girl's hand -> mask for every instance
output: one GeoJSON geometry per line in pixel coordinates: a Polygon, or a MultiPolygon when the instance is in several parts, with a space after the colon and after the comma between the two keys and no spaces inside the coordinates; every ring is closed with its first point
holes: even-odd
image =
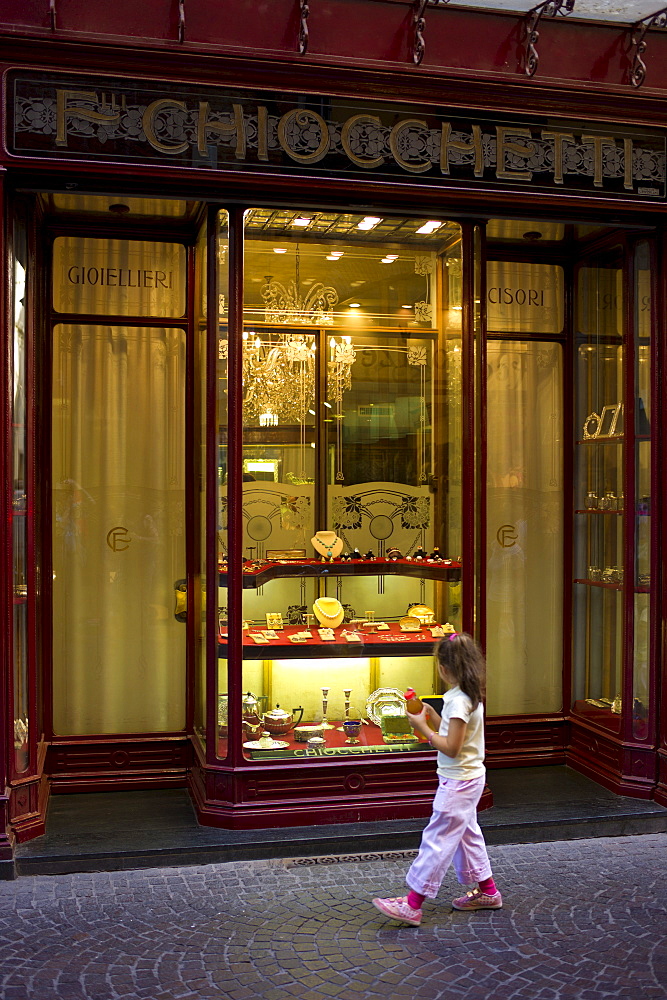
{"type": "Polygon", "coordinates": [[[413,728],[424,735],[426,735],[433,730],[428,723],[429,716],[428,709],[431,707],[425,704],[421,712],[417,714],[408,713],[408,718],[413,728]]]}

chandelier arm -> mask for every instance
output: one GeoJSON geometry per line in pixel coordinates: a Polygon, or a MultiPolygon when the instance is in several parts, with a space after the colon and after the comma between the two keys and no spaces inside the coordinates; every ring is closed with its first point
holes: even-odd
{"type": "Polygon", "coordinates": [[[667,8],[663,8],[633,24],[631,31],[631,42],[635,49],[632,67],[630,73],[630,82],[633,87],[638,88],[642,86],[645,81],[647,70],[647,65],[643,58],[647,48],[646,35],[651,28],[667,28],[667,8]]]}

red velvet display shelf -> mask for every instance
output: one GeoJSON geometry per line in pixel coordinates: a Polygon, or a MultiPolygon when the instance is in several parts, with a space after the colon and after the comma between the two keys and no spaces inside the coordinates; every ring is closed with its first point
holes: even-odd
{"type": "MultiPolygon", "coordinates": [[[[438,638],[433,638],[425,625],[419,632],[403,632],[397,623],[388,623],[389,630],[378,632],[368,629],[356,629],[361,641],[348,643],[341,634],[344,630],[353,631],[351,626],[343,625],[333,630],[336,638],[333,642],[321,640],[316,627],[290,626],[278,631],[278,638],[265,643],[257,644],[244,633],[243,659],[275,659],[286,657],[293,659],[306,659],[324,657],[363,657],[419,655],[430,655],[438,638]],[[309,630],[313,637],[307,642],[290,642],[289,635],[309,630]]],[[[218,656],[226,659],[227,651],[226,635],[219,641],[218,656]]],[[[249,632],[258,632],[262,630],[262,626],[255,626],[249,632]]]]}
{"type": "MultiPolygon", "coordinates": [[[[573,583],[593,587],[611,589],[619,591],[623,590],[624,584],[619,582],[614,582],[596,581],[588,579],[575,579],[573,583]]],[[[650,587],[642,585],[639,585],[634,588],[634,593],[650,593],[650,587]]]]}
{"type": "MultiPolygon", "coordinates": [[[[342,720],[331,719],[330,724],[336,728],[326,730],[324,734],[326,745],[317,748],[311,747],[305,742],[296,742],[293,731],[283,735],[275,736],[274,740],[289,743],[288,747],[280,750],[251,750],[244,747],[244,753],[253,760],[265,760],[297,757],[295,758],[335,757],[339,759],[347,755],[369,757],[374,755],[385,756],[400,752],[426,751],[434,752],[429,742],[420,737],[416,740],[408,740],[385,743],[380,727],[371,722],[362,724],[357,744],[346,744],[346,734],[337,727],[342,726],[342,720]]],[[[221,758],[227,755],[227,740],[223,738],[218,741],[218,753],[221,758]]]]}
{"type": "MultiPolygon", "coordinates": [[[[251,569],[250,560],[243,568],[243,588],[250,589],[260,587],[274,579],[300,576],[314,578],[325,576],[386,575],[398,575],[438,580],[459,581],[461,576],[461,563],[453,561],[449,563],[429,561],[428,559],[416,560],[403,559],[393,560],[379,557],[373,560],[335,561],[330,562],[313,559],[280,561],[257,560],[251,569]]],[[[219,575],[219,586],[227,587],[227,573],[222,571],[219,575]]]]}

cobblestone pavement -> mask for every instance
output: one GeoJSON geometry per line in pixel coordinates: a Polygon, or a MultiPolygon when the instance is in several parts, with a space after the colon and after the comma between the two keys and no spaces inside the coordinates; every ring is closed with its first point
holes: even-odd
{"type": "Polygon", "coordinates": [[[0,884],[0,999],[9,1000],[78,1000],[226,998],[233,1000],[359,1000],[363,998],[494,1000],[579,1000],[667,998],[667,898],[663,886],[667,869],[667,834],[490,848],[494,872],[506,903],[501,911],[469,913],[451,911],[449,901],[458,889],[450,873],[436,902],[426,902],[421,928],[401,926],[382,917],[370,904],[372,896],[404,894],[403,876],[412,852],[289,861],[243,862],[204,866],[56,876],[34,876],[0,884]]]}

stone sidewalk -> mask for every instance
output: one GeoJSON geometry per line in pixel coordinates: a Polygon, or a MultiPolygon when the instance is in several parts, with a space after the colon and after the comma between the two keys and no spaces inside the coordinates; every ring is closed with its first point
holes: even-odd
{"type": "Polygon", "coordinates": [[[458,888],[450,872],[437,902],[425,903],[423,926],[414,929],[385,920],[369,903],[374,895],[403,895],[403,875],[413,851],[360,856],[253,862],[121,872],[29,877],[0,884],[0,1000],[79,1000],[227,998],[231,1000],[360,1000],[364,998],[446,1000],[600,1000],[609,998],[666,1000],[667,994],[667,897],[663,886],[667,871],[667,833],[528,845],[495,846],[490,849],[495,876],[506,901],[502,911],[469,913],[453,912],[447,904],[458,888]]]}

